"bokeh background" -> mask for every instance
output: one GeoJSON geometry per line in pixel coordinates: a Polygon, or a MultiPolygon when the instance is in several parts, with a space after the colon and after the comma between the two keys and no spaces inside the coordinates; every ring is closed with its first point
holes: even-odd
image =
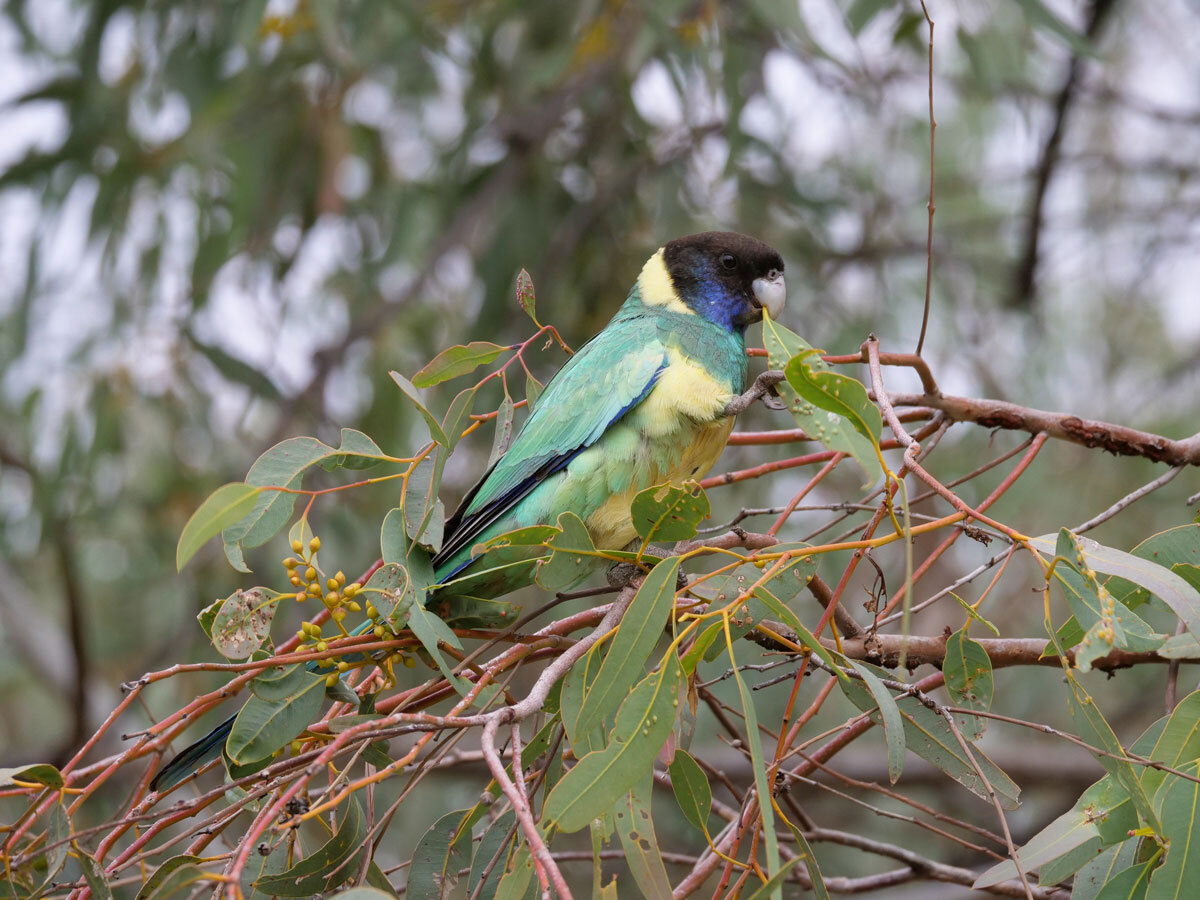
{"type": "MultiPolygon", "coordinates": [[[[533,274],[540,316],[577,346],[613,314],[649,253],[674,235],[719,227],[750,232],[779,247],[787,262],[791,299],[785,322],[831,352],[852,352],[871,330],[893,351],[914,349],[924,296],[929,175],[929,30],[918,3],[748,0],[741,2],[302,2],[194,0],[10,0],[0,11],[0,766],[63,758],[117,701],[120,682],[179,660],[213,658],[193,615],[245,583],[212,546],[177,575],[174,546],[185,519],[216,485],[241,478],[259,452],[284,437],[358,427],[401,456],[418,442],[418,422],[385,375],[390,367],[411,374],[443,346],[477,338],[507,344],[531,332],[512,295],[518,269],[533,274]]],[[[932,312],[925,354],[947,392],[990,396],[1186,437],[1200,428],[1200,18],[1188,0],[932,0],[936,134],[932,312]]],[[[1163,469],[1066,446],[1050,446],[999,512],[1029,534],[1084,520],[1163,469]]],[[[397,497],[382,489],[341,494],[317,510],[318,531],[350,575],[375,559],[378,521],[397,497]]],[[[1183,501],[1200,486],[1188,472],[1095,535],[1122,548],[1193,516],[1183,501]]],[[[1160,713],[1162,671],[1122,676],[1104,701],[1111,718],[1135,728],[1160,713]]],[[[787,498],[800,482],[783,478],[713,495],[718,517],[787,498]]],[[[943,472],[969,472],[989,450],[989,434],[960,425],[940,450],[943,472]]],[[[990,611],[1015,633],[1038,634],[1041,606],[1015,590],[990,611]]],[[[444,491],[448,504],[467,488],[489,454],[486,437],[453,458],[444,491]]],[[[1046,751],[1044,775],[1078,787],[1097,771],[1046,751]]],[[[1006,682],[1011,708],[1038,715],[1038,682],[1022,675],[1006,682]]],[[[1037,769],[1017,732],[988,746],[1001,764],[1037,769]]],[[[929,592],[979,561],[979,547],[954,548],[929,592]]],[[[281,540],[247,556],[257,574],[278,580],[281,540]]],[[[155,694],[156,712],[176,708],[200,679],[155,694]]],[[[731,468],[785,450],[739,447],[721,465],[731,468]]],[[[854,774],[880,777],[877,746],[854,774]]],[[[1036,807],[1016,828],[1026,835],[1046,810],[1036,807]]],[[[781,425],[759,408],[745,427],[781,425]]],[[[538,373],[551,373],[563,356],[547,350],[538,373]]]]}

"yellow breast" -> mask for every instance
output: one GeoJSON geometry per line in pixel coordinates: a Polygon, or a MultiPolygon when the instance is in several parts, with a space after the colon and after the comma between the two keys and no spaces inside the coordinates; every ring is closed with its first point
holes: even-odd
{"type": "Polygon", "coordinates": [[[585,520],[597,546],[606,549],[621,549],[637,536],[630,515],[630,504],[637,493],[652,485],[701,478],[711,469],[723,451],[733,426],[733,417],[722,416],[723,410],[733,395],[731,385],[717,380],[701,367],[673,349],[668,349],[668,364],[649,396],[630,413],[627,424],[637,434],[636,459],[608,462],[631,465],[635,474],[627,490],[610,496],[585,520]]]}

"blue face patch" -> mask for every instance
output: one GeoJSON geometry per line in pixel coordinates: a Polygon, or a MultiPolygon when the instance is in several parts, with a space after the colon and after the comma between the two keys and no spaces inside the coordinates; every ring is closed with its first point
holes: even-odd
{"type": "Polygon", "coordinates": [[[697,314],[731,332],[744,330],[745,326],[735,321],[744,313],[748,302],[742,292],[734,289],[726,282],[716,277],[707,266],[702,265],[692,269],[694,280],[688,286],[687,292],[682,298],[697,314]]]}

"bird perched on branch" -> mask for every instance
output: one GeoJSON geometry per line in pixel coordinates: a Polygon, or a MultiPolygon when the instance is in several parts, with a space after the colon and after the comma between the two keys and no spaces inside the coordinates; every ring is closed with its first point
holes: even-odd
{"type": "MultiPolygon", "coordinates": [[[[629,507],[636,493],[652,485],[703,477],[721,454],[734,423],[726,408],[746,387],[745,328],[768,314],[777,318],[785,302],[784,263],[778,252],[755,238],[731,232],[705,232],[672,240],[647,260],[630,294],[613,319],[554,375],[509,448],[480,479],[445,525],[444,544],[433,560],[437,582],[445,591],[494,598],[532,582],[533,564],[473,569],[473,549],[490,538],[526,526],[555,523],[561,513],[572,512],[585,523],[597,549],[620,550],[636,536],[629,507]]],[[[233,722],[230,718],[161,769],[151,788],[167,788],[219,753],[233,722]]]]}

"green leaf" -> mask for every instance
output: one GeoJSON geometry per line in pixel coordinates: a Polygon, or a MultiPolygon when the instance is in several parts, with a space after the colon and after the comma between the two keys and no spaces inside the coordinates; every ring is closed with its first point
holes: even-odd
{"type": "Polygon", "coordinates": [[[67,812],[62,802],[58,800],[49,809],[45,822],[44,844],[57,844],[50,849],[37,854],[36,859],[44,859],[44,868],[37,866],[41,883],[28,895],[32,898],[41,897],[63,868],[68,854],[69,846],[65,841],[71,834],[71,823],[67,812]]]}
{"type": "Polygon", "coordinates": [[[219,653],[229,659],[245,659],[261,646],[269,635],[272,621],[277,608],[279,593],[268,588],[256,587],[235,592],[225,599],[213,619],[211,629],[212,643],[219,653]]]}
{"type": "Polygon", "coordinates": [[[1092,698],[1080,684],[1073,672],[1067,671],[1066,675],[1069,688],[1069,698],[1072,717],[1078,734],[1085,742],[1106,752],[1094,754],[1098,762],[1129,797],[1138,813],[1150,827],[1159,830],[1158,819],[1142,786],[1139,773],[1134,764],[1124,759],[1124,749],[1092,698]]]}
{"type": "Polygon", "coordinates": [[[696,536],[699,523],[708,517],[711,511],[707,495],[697,482],[689,482],[682,486],[666,484],[653,486],[637,493],[631,504],[631,515],[635,529],[644,542],[688,540],[696,536]]]}
{"type": "Polygon", "coordinates": [[[403,511],[405,532],[416,542],[432,553],[436,552],[442,543],[445,515],[444,506],[438,495],[445,458],[445,453],[435,451],[422,459],[408,477],[401,505],[403,511]]]}
{"type": "Polygon", "coordinates": [[[363,586],[361,591],[378,611],[383,619],[391,625],[404,620],[408,614],[409,608],[418,598],[412,578],[403,566],[395,562],[390,562],[382,565],[363,586]]]}
{"type": "Polygon", "coordinates": [[[92,856],[73,843],[73,853],[79,864],[86,884],[95,900],[112,900],[113,896],[106,876],[103,869],[92,856]]]}
{"type": "Polygon", "coordinates": [[[205,635],[211,640],[212,634],[212,626],[218,611],[228,598],[217,598],[197,614],[196,618],[205,635]]]}
{"type": "Polygon", "coordinates": [[[538,563],[535,577],[538,584],[546,590],[554,592],[568,590],[593,570],[597,557],[597,552],[589,533],[582,520],[572,512],[565,512],[559,515],[557,522],[559,533],[550,538],[545,544],[552,554],[538,563]]]}
{"type": "Polygon", "coordinates": [[[865,438],[877,447],[882,427],[882,419],[878,409],[870,399],[865,386],[854,378],[813,365],[812,360],[819,360],[820,352],[815,349],[807,349],[792,357],[785,368],[785,376],[790,386],[804,399],[820,408],[844,418],[865,438]]]}
{"type": "MultiPolygon", "coordinates": [[[[777,616],[791,629],[796,641],[811,651],[828,666],[839,679],[845,681],[849,678],[837,663],[832,655],[820,642],[816,637],[799,619],[792,610],[785,605],[764,585],[755,589],[755,596],[761,600],[768,611],[777,616]]],[[[774,579],[768,584],[774,584],[774,579]]]]}
{"type": "MultiPolygon", "coordinates": [[[[1160,566],[1125,552],[1106,547],[1086,537],[1078,537],[1079,554],[1087,566],[1100,572],[1119,576],[1142,586],[1163,600],[1185,624],[1192,633],[1200,636],[1200,591],[1178,575],[1160,566]]],[[[1029,543],[1036,549],[1051,556],[1056,555],[1057,536],[1044,536],[1030,539],[1029,543]]]]}
{"type": "Polygon", "coordinates": [[[533,375],[527,372],[526,375],[526,389],[525,393],[527,404],[527,412],[531,413],[537,401],[544,389],[544,384],[536,379],[533,375]]]}
{"type": "Polygon", "coordinates": [[[424,404],[416,387],[397,371],[389,371],[390,376],[421,415],[428,427],[432,440],[444,446],[449,446],[450,442],[438,421],[424,404]]]}
{"type": "Polygon", "coordinates": [[[512,348],[485,341],[473,341],[465,345],[455,345],[440,352],[425,366],[412,377],[412,384],[418,388],[428,388],[440,383],[472,372],[480,366],[490,364],[502,353],[512,348]]]}
{"type": "Polygon", "coordinates": [[[1099,855],[1079,869],[1073,880],[1071,900],[1097,900],[1102,888],[1119,873],[1136,862],[1139,846],[1141,842],[1139,838],[1130,838],[1119,844],[1106,849],[1099,855]]]}
{"type": "MultiPolygon", "coordinates": [[[[1146,900],[1151,874],[1159,862],[1156,858],[1147,862],[1129,867],[1117,873],[1103,888],[1096,897],[1096,900],[1146,900]]],[[[1183,894],[1162,894],[1163,898],[1170,897],[1174,900],[1184,896],[1183,894]]]]}
{"type": "Polygon", "coordinates": [[[539,324],[536,315],[536,301],[533,281],[527,270],[522,268],[517,275],[516,284],[516,296],[518,303],[533,321],[535,325],[539,324]]]}
{"type": "MultiPolygon", "coordinates": [[[[926,707],[913,696],[897,698],[896,704],[904,720],[905,742],[908,749],[934,765],[982,799],[990,801],[990,795],[943,716],[939,713],[926,707]]],[[[999,797],[1001,804],[1006,808],[1016,808],[1019,789],[1005,773],[980,749],[973,749],[973,754],[977,763],[999,797]]],[[[852,680],[842,684],[842,690],[859,709],[869,712],[877,722],[878,714],[874,700],[862,685],[852,680]]],[[[868,666],[878,677],[889,677],[885,671],[874,666],[868,666]]]]}
{"type": "MultiPolygon", "coordinates": [[[[981,644],[970,638],[964,628],[950,635],[946,643],[946,653],[943,665],[946,686],[956,705],[984,712],[989,712],[993,694],[993,672],[990,659],[981,644]]],[[[966,737],[974,742],[983,736],[986,719],[981,716],[963,716],[961,727],[966,737]]]]}
{"type": "Polygon", "coordinates": [[[65,781],[61,773],[55,766],[48,764],[31,764],[31,765],[8,768],[0,768],[0,787],[12,786],[19,782],[38,784],[55,789],[64,787],[65,781]]]}
{"type": "MultiPolygon", "coordinates": [[[[730,631],[726,629],[726,645],[734,677],[741,701],[751,759],[752,770],[762,818],[768,877],[773,878],[780,868],[780,859],[778,849],[778,839],[775,831],[772,786],[767,780],[766,760],[762,749],[755,702],[740,673],[733,649],[730,631]]],[[[767,891],[774,900],[780,900],[781,895],[777,887],[767,891]]]]}
{"type": "Polygon", "coordinates": [[[506,453],[512,441],[515,410],[514,403],[511,397],[506,394],[497,411],[493,442],[487,465],[489,469],[506,453]]]}
{"type": "Polygon", "coordinates": [[[888,689],[879,678],[864,665],[854,660],[847,660],[848,664],[861,676],[871,694],[880,713],[888,751],[888,766],[890,782],[894,784],[902,773],[905,755],[904,721],[895,700],[888,689]]]}
{"type": "MultiPolygon", "coordinates": [[[[445,622],[421,605],[415,604],[409,607],[406,625],[419,640],[442,674],[461,696],[465,696],[472,688],[472,684],[454,673],[438,646],[440,641],[460,650],[462,645],[458,638],[445,622]]],[[[485,688],[475,699],[475,705],[484,706],[500,687],[494,684],[491,690],[485,688]]]]}
{"type": "Polygon", "coordinates": [[[452,400],[442,423],[442,428],[447,440],[447,450],[452,450],[460,439],[465,428],[464,424],[470,416],[478,386],[472,386],[462,391],[452,400]]]}
{"type": "Polygon", "coordinates": [[[679,558],[674,557],[657,565],[646,577],[621,620],[598,673],[584,699],[576,724],[577,730],[588,731],[597,726],[612,712],[618,708],[636,682],[643,678],[646,662],[662,634],[674,606],[676,577],[680,563],[679,558]]]}
{"type": "Polygon", "coordinates": [[[358,470],[370,468],[387,459],[387,456],[370,437],[359,431],[349,428],[342,428],[340,434],[340,442],[333,455],[321,461],[322,467],[329,471],[339,468],[358,470]]]}
{"type": "Polygon", "coordinates": [[[694,672],[701,659],[706,658],[708,653],[715,644],[716,640],[722,633],[723,627],[720,622],[714,622],[702,631],[682,658],[681,663],[685,674],[690,676],[694,672]]]}
{"type": "MultiPolygon", "coordinates": [[[[1200,583],[1195,580],[1195,574],[1200,563],[1200,524],[1190,523],[1159,532],[1141,542],[1130,551],[1133,555],[1169,569],[1182,577],[1195,587],[1200,587],[1200,583]]],[[[1108,580],[1106,587],[1125,605],[1134,608],[1149,599],[1149,592],[1128,580],[1114,576],[1108,580]]]]}
{"type": "MultiPolygon", "coordinates": [[[[1095,826],[1088,819],[1086,814],[1078,810],[1071,810],[1057,818],[1019,849],[1017,855],[1025,872],[1030,873],[1055,860],[1070,859],[1075,865],[1072,872],[1091,860],[1100,851],[1102,842],[1095,826]]],[[[973,890],[982,890],[1004,881],[1019,877],[1014,861],[1006,859],[983,872],[972,885],[973,890]]]]}
{"type": "Polygon", "coordinates": [[[708,779],[701,767],[685,750],[677,749],[673,760],[668,769],[675,798],[685,818],[703,834],[708,835],[707,824],[711,809],[712,793],[708,779]]]}
{"type": "MultiPolygon", "coordinates": [[[[1183,698],[1171,713],[1148,757],[1173,768],[1180,768],[1188,761],[1200,758],[1200,691],[1194,691],[1183,698]]],[[[1141,783],[1147,795],[1153,796],[1168,775],[1163,771],[1147,767],[1141,774],[1141,783]]]]}
{"type": "Polygon", "coordinates": [[[345,891],[332,895],[332,900],[394,900],[395,895],[379,889],[368,887],[356,887],[345,891]]]}
{"type": "Polygon", "coordinates": [[[255,507],[260,490],[246,483],[229,483],[215,490],[190,517],[181,534],[176,549],[176,559],[177,571],[181,571],[183,567],[208,540],[245,518],[255,507]]]}
{"type": "Polygon", "coordinates": [[[516,833],[515,813],[510,809],[498,817],[485,831],[475,850],[472,860],[466,888],[468,897],[474,896],[477,888],[484,876],[485,871],[497,853],[504,849],[497,862],[488,875],[478,895],[478,900],[493,900],[505,867],[505,860],[516,833]]]}
{"type": "Polygon", "coordinates": [[[801,858],[797,857],[790,860],[775,871],[747,900],[765,900],[779,890],[793,868],[801,862],[801,858]]]}
{"type": "Polygon", "coordinates": [[[827,887],[824,882],[816,857],[809,843],[802,833],[786,816],[781,816],[782,820],[792,834],[796,845],[796,853],[799,860],[805,864],[811,883],[811,890],[815,900],[830,900],[830,895],[827,887]]]}
{"type": "Polygon", "coordinates": [[[202,860],[197,856],[181,855],[164,861],[142,887],[134,900],[164,900],[172,896],[186,896],[194,891],[196,882],[211,878],[201,867],[202,860]]]}
{"type": "Polygon", "coordinates": [[[624,859],[644,900],[672,900],[672,886],[666,871],[657,839],[651,813],[652,779],[648,772],[646,777],[627,794],[616,803],[613,810],[616,831],[624,853],[624,859]]]}
{"type": "Polygon", "coordinates": [[[522,844],[510,858],[509,864],[504,873],[497,887],[493,900],[525,900],[530,886],[534,879],[534,870],[531,856],[527,844],[522,844]]]}
{"type": "MultiPolygon", "coordinates": [[[[1200,884],[1200,821],[1200,783],[1170,774],[1163,784],[1160,811],[1162,825],[1160,832],[1167,842],[1166,854],[1162,864],[1151,876],[1145,900],[1172,900],[1194,896],[1196,884],[1200,884]]],[[[1183,769],[1189,774],[1196,775],[1198,766],[1192,762],[1183,769]]]]}
{"type": "Polygon", "coordinates": [[[263,760],[289,743],[313,721],[320,710],[324,697],[325,676],[308,672],[299,666],[286,696],[268,700],[256,694],[251,697],[238,714],[226,743],[227,752],[234,763],[244,765],[263,760]]]}
{"type": "MultiPolygon", "coordinates": [[[[394,563],[403,567],[411,578],[411,587],[414,594],[413,605],[423,605],[426,601],[429,587],[436,581],[430,556],[422,546],[410,540],[408,536],[408,523],[401,508],[393,508],[385,517],[381,527],[380,538],[381,555],[385,564],[394,563]]],[[[398,621],[402,611],[397,609],[393,614],[398,621]]]]}
{"type": "Polygon", "coordinates": [[[682,670],[673,652],[664,659],[661,669],[643,679],[630,693],[618,711],[608,745],[603,749],[586,754],[563,778],[548,795],[542,813],[542,825],[570,833],[586,827],[592,819],[605,813],[651,769],[656,755],[671,733],[679,698],[682,670]]]}
{"type": "Polygon", "coordinates": [[[451,895],[457,883],[459,870],[466,867],[471,846],[470,829],[459,830],[459,825],[469,810],[461,809],[442,815],[425,833],[418,842],[412,856],[407,882],[406,897],[415,900],[441,900],[451,895]]]}
{"type": "Polygon", "coordinates": [[[299,861],[283,873],[261,877],[254,886],[264,893],[287,897],[311,897],[315,894],[330,891],[357,874],[363,855],[370,845],[367,841],[367,823],[358,796],[352,794],[343,806],[336,831],[322,847],[299,861]]]}

